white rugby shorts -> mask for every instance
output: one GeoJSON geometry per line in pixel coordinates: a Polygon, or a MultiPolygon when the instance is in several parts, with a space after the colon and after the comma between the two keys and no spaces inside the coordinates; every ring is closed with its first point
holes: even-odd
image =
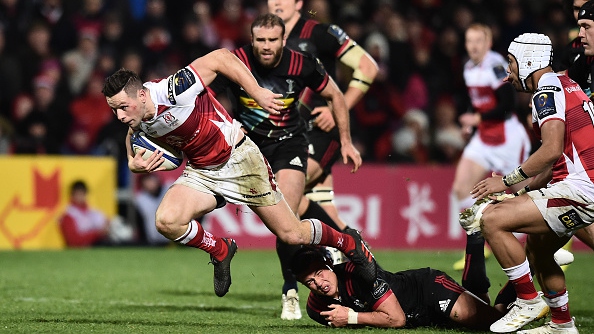
{"type": "Polygon", "coordinates": [[[576,230],[590,225],[594,220],[594,202],[586,196],[578,189],[567,181],[560,181],[546,188],[533,190],[527,193],[536,205],[550,228],[559,236],[570,236],[574,234],[576,230]]]}
{"type": "Polygon", "coordinates": [[[463,151],[462,157],[473,161],[480,165],[487,171],[493,171],[501,175],[505,175],[509,173],[528,158],[531,148],[531,142],[524,126],[518,120],[514,115],[504,123],[505,141],[502,145],[487,145],[481,140],[478,132],[475,133],[463,151]]]}
{"type": "Polygon", "coordinates": [[[228,202],[241,205],[266,206],[277,204],[282,198],[282,194],[276,183],[272,170],[257,146],[247,135],[245,141],[234,148],[229,160],[220,166],[210,169],[194,168],[188,164],[181,175],[174,183],[187,186],[198,191],[222,197],[228,202]]]}

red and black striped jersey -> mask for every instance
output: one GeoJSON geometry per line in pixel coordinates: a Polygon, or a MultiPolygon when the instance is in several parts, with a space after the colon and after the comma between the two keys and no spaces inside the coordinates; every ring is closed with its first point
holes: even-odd
{"type": "Polygon", "coordinates": [[[227,87],[230,88],[234,104],[233,114],[242,124],[249,133],[255,133],[260,136],[282,140],[296,134],[305,132],[305,122],[297,110],[299,97],[306,87],[318,93],[322,91],[328,84],[329,76],[319,60],[310,55],[284,48],[281,57],[280,62],[275,68],[263,67],[253,54],[253,49],[252,45],[247,45],[232,52],[245,64],[252,73],[260,86],[283,95],[281,99],[285,104],[279,115],[273,115],[264,110],[238,85],[222,76],[218,76],[209,87],[214,93],[219,93],[227,87]]]}

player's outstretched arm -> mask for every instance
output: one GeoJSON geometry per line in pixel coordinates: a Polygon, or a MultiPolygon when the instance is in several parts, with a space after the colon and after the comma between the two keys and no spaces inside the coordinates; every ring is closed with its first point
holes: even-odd
{"type": "Polygon", "coordinates": [[[354,165],[352,171],[352,172],[356,172],[363,162],[359,151],[354,146],[351,140],[349,114],[344,96],[333,79],[329,78],[328,84],[326,86],[320,93],[330,104],[335,123],[339,130],[341,145],[341,151],[343,158],[343,162],[346,164],[350,158],[354,165]]]}
{"type": "Polygon", "coordinates": [[[283,102],[279,100],[282,94],[275,94],[267,89],[260,87],[252,74],[246,66],[234,55],[228,49],[218,49],[196,59],[190,64],[200,76],[206,86],[208,86],[214,80],[218,73],[220,73],[241,86],[260,106],[270,113],[277,114],[284,106],[283,102]]]}

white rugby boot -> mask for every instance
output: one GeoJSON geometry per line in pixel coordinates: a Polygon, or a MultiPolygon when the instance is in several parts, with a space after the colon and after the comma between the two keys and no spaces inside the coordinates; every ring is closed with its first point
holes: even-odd
{"type": "Polygon", "coordinates": [[[479,199],[471,206],[463,211],[459,215],[459,222],[462,227],[466,232],[469,235],[473,234],[480,231],[480,221],[483,212],[488,204],[492,202],[487,196],[483,198],[479,199]]]}
{"type": "Polygon", "coordinates": [[[282,306],[281,319],[286,320],[294,320],[301,319],[302,316],[299,304],[299,297],[295,289],[291,289],[287,291],[287,293],[282,295],[282,306]]]}
{"type": "Polygon", "coordinates": [[[491,325],[490,330],[496,333],[507,333],[517,331],[525,325],[531,322],[545,317],[549,312],[549,307],[539,294],[535,299],[527,300],[517,298],[515,302],[510,305],[508,313],[491,325]]]}

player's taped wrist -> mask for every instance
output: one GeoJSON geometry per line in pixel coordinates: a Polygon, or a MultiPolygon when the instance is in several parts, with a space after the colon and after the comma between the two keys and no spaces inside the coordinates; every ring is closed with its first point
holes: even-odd
{"type": "Polygon", "coordinates": [[[349,308],[348,312],[348,316],[347,323],[350,324],[358,324],[358,312],[355,312],[353,309],[349,308]]]}
{"type": "Polygon", "coordinates": [[[528,185],[526,186],[525,187],[521,189],[516,192],[514,192],[514,196],[516,196],[516,197],[524,194],[530,191],[530,187],[528,185]]]}
{"type": "Polygon", "coordinates": [[[506,187],[516,184],[525,180],[528,178],[527,174],[522,170],[521,166],[518,166],[510,173],[504,176],[502,179],[503,182],[506,187]]]}

